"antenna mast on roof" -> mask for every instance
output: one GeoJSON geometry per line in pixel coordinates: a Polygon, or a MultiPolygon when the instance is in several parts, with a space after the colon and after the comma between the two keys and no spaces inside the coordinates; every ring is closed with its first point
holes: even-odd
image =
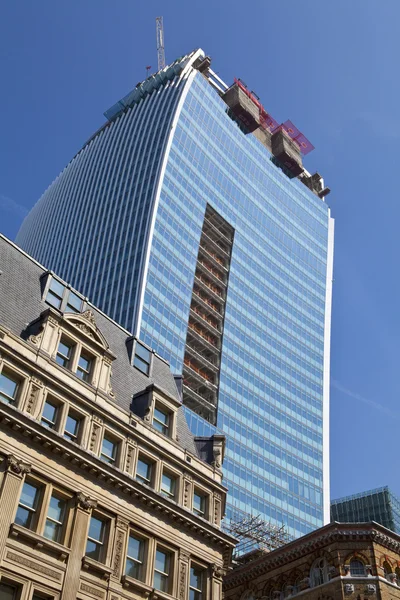
{"type": "Polygon", "coordinates": [[[158,70],[165,69],[165,60],[164,39],[163,16],[159,17],[156,17],[156,28],[157,48],[158,70]]]}

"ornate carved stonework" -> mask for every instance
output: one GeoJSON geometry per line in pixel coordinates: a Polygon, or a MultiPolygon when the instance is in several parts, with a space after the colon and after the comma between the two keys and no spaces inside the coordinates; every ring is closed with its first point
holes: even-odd
{"type": "Polygon", "coordinates": [[[376,593],[376,586],[373,584],[367,584],[365,588],[365,593],[368,595],[372,595],[376,593]]]}
{"type": "Polygon", "coordinates": [[[184,506],[187,507],[189,506],[189,500],[190,492],[192,481],[192,477],[188,475],[184,474],[184,506]]]}
{"type": "Polygon", "coordinates": [[[345,585],[344,583],[344,591],[345,595],[351,595],[353,592],[354,594],[354,585],[350,583],[346,583],[345,585]]]}
{"type": "Polygon", "coordinates": [[[55,317],[49,316],[47,320],[48,323],[54,326],[57,326],[58,325],[58,321],[54,318],[55,317]]]}
{"type": "Polygon", "coordinates": [[[31,335],[28,337],[28,341],[29,341],[33,344],[39,346],[43,337],[43,328],[39,333],[35,335],[31,335]]]}
{"type": "Polygon", "coordinates": [[[144,421],[149,422],[151,421],[150,411],[151,413],[150,407],[147,407],[145,411],[144,417],[144,421]]]}
{"type": "Polygon", "coordinates": [[[74,325],[76,327],[80,330],[87,335],[92,338],[94,337],[91,328],[86,325],[87,324],[75,322],[74,325]]]}
{"type": "Polygon", "coordinates": [[[223,567],[215,563],[211,565],[211,571],[212,577],[216,578],[217,579],[222,579],[225,574],[225,571],[223,567]]]}
{"type": "MultiPolygon", "coordinates": [[[[90,451],[94,452],[96,449],[96,441],[101,429],[100,425],[96,425],[94,422],[93,424],[90,439],[90,451]]],[[[95,416],[93,420],[97,420],[95,416]]]]}
{"type": "Polygon", "coordinates": [[[124,545],[124,538],[125,536],[123,531],[117,530],[115,545],[114,561],[113,568],[113,576],[117,578],[120,574],[120,570],[124,545]]]}
{"type": "Polygon", "coordinates": [[[15,474],[22,476],[31,472],[31,464],[28,463],[16,458],[13,454],[9,454],[6,459],[7,470],[15,474]]]}
{"type": "Polygon", "coordinates": [[[179,597],[181,600],[185,600],[186,596],[186,586],[187,568],[187,564],[183,561],[180,566],[179,587],[179,597]]]}
{"type": "Polygon", "coordinates": [[[87,310],[81,314],[82,317],[88,320],[91,324],[96,326],[96,324],[94,314],[91,310],[87,310]]]}
{"type": "Polygon", "coordinates": [[[125,470],[130,473],[132,465],[135,449],[137,446],[136,442],[133,440],[129,439],[128,442],[126,460],[126,465],[125,470]]]}
{"type": "Polygon", "coordinates": [[[104,593],[100,590],[84,583],[81,583],[80,587],[81,591],[87,592],[88,593],[96,597],[100,598],[104,598],[104,593]]]}
{"type": "Polygon", "coordinates": [[[93,499],[92,499],[88,496],[87,496],[82,492],[78,492],[76,495],[76,499],[77,505],[81,507],[83,510],[87,510],[87,511],[97,507],[97,500],[93,499]]]}
{"type": "Polygon", "coordinates": [[[216,493],[214,495],[214,524],[219,525],[220,517],[221,498],[220,494],[216,493]]]}
{"type": "Polygon", "coordinates": [[[40,390],[39,386],[33,383],[32,382],[31,387],[27,401],[26,410],[27,413],[30,414],[34,413],[36,406],[40,390]]]}
{"type": "Polygon", "coordinates": [[[41,564],[37,563],[22,556],[13,552],[7,551],[7,559],[42,574],[59,581],[61,578],[61,573],[47,567],[41,564]]]}

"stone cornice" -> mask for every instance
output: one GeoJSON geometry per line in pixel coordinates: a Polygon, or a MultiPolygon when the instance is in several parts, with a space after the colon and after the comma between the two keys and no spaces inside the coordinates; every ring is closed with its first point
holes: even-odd
{"type": "Polygon", "coordinates": [[[143,486],[129,475],[106,463],[96,456],[70,442],[55,432],[41,426],[39,422],[30,418],[16,408],[6,404],[0,404],[0,422],[25,438],[27,444],[30,440],[33,444],[38,445],[73,465],[74,470],[79,469],[92,478],[117,490],[121,493],[131,496],[152,510],[164,514],[183,527],[212,543],[219,545],[225,549],[231,549],[235,546],[236,540],[212,524],[207,522],[153,490],[143,486]]]}
{"type": "Polygon", "coordinates": [[[387,530],[377,523],[342,524],[332,523],[322,528],[265,555],[251,563],[235,569],[228,574],[224,582],[224,589],[229,590],[239,585],[247,583],[274,569],[287,565],[298,559],[312,554],[333,543],[350,541],[354,542],[365,541],[378,544],[400,554],[400,536],[387,530]]]}

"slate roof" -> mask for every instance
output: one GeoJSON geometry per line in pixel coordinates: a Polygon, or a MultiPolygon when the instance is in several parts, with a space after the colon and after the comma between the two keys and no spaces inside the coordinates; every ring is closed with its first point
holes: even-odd
{"type": "MultiPolygon", "coordinates": [[[[41,276],[48,271],[6,238],[0,234],[0,324],[20,336],[37,317],[50,306],[42,299],[41,276]]],[[[132,335],[88,302],[88,306],[93,313],[97,325],[109,344],[110,350],[117,357],[113,363],[111,383],[115,396],[114,401],[123,409],[129,411],[132,403],[132,396],[146,389],[149,385],[154,384],[173,398],[180,399],[176,384],[168,363],[163,359],[154,353],[150,378],[130,364],[128,349],[126,343],[132,335]]],[[[182,407],[177,415],[177,441],[181,446],[195,455],[198,455],[195,442],[187,424],[182,407]]]]}

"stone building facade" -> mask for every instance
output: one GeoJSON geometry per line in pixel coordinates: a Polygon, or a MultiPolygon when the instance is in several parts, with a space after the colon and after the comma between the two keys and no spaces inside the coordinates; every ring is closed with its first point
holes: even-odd
{"type": "Polygon", "coordinates": [[[224,600],[284,600],[294,598],[301,600],[393,600],[400,599],[400,536],[376,523],[339,524],[334,522],[267,554],[252,555],[253,560],[242,558],[242,562],[227,575],[224,581],[224,600]]]}
{"type": "Polygon", "coordinates": [[[223,437],[192,438],[182,411],[178,387],[166,362],[89,303],[83,297],[4,238],[0,238],[0,600],[128,600],[134,598],[193,600],[220,600],[222,592],[222,576],[229,563],[235,541],[219,528],[225,509],[226,488],[222,484],[223,437]]]}

